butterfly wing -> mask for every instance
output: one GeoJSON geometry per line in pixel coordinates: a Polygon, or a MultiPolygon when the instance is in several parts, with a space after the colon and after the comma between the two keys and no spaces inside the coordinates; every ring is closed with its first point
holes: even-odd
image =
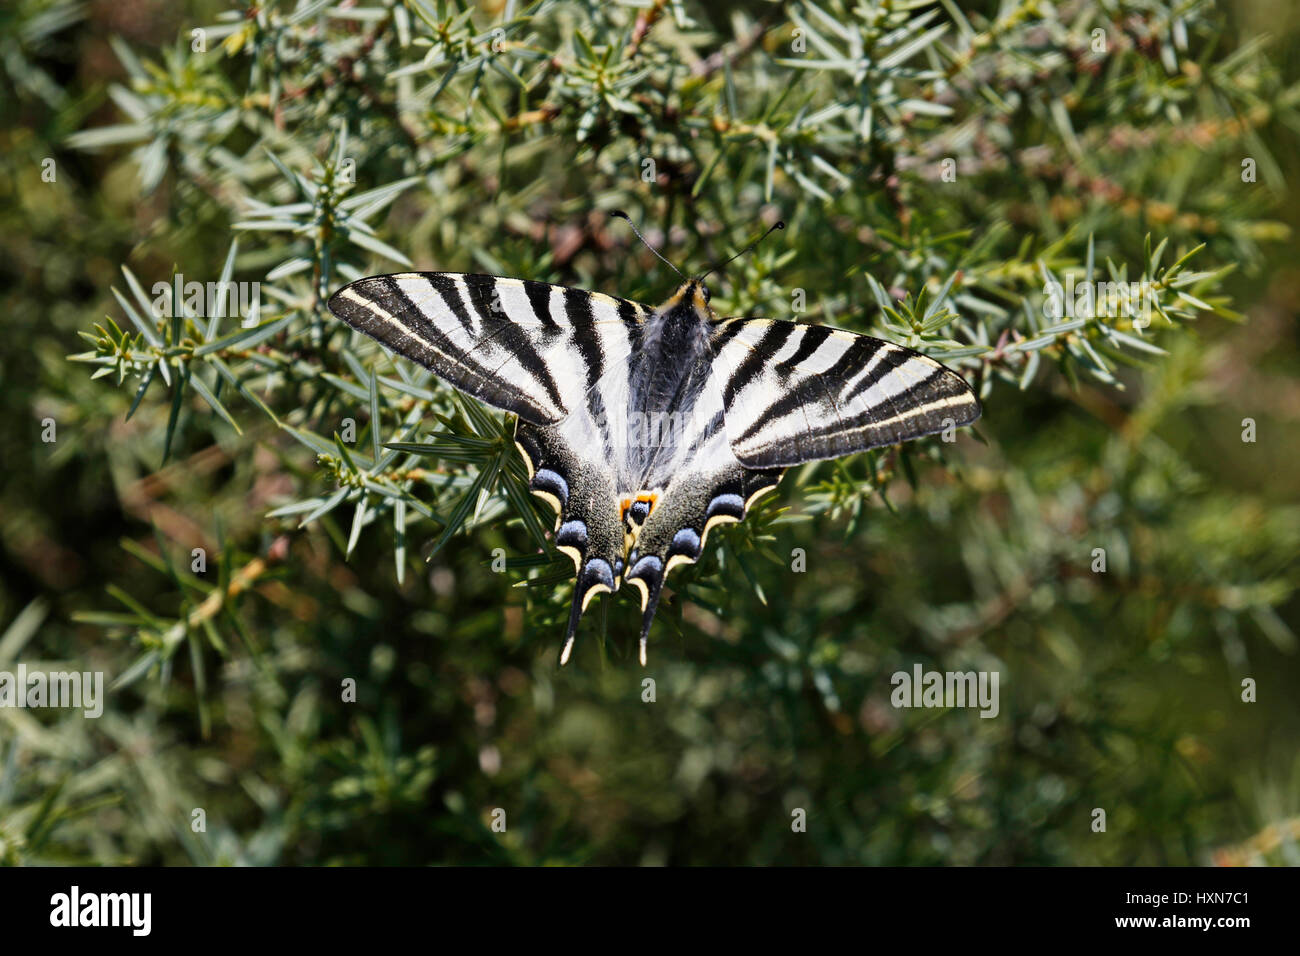
{"type": "Polygon", "coordinates": [[[732,451],[742,465],[755,468],[783,467],[837,457],[973,423],[982,413],[976,394],[958,374],[922,354],[878,339],[827,327],[768,319],[732,319],[717,323],[712,341],[715,368],[721,383],[726,429],[732,451]]]}
{"type": "Polygon", "coordinates": [[[563,658],[567,659],[578,620],[595,594],[616,589],[621,582],[624,535],[618,508],[612,437],[604,403],[612,396],[626,397],[629,364],[649,310],[634,302],[572,288],[488,275],[445,273],[406,273],[360,279],[337,291],[328,302],[330,310],[349,325],[430,370],[457,389],[518,416],[515,439],[528,466],[531,490],[557,509],[556,547],[575,561],[577,580],[563,658]]]}
{"type": "Polygon", "coordinates": [[[574,561],[576,578],[567,632],[561,655],[561,664],[568,662],[579,620],[593,597],[599,593],[616,591],[623,571],[624,533],[618,506],[616,475],[610,459],[598,451],[609,441],[603,417],[585,405],[554,425],[540,426],[521,421],[516,426],[515,440],[528,468],[531,491],[556,510],[555,546],[574,561]]]}
{"type": "Polygon", "coordinates": [[[359,279],[336,292],[327,303],[331,311],[346,323],[433,372],[458,389],[535,425],[551,425],[583,406],[586,395],[609,369],[625,365],[637,342],[647,310],[635,303],[597,293],[531,281],[485,275],[450,273],[407,273],[359,279]]]}

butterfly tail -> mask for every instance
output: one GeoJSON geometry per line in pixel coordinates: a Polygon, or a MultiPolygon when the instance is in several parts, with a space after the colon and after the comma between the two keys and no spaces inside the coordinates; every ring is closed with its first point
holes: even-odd
{"type": "Polygon", "coordinates": [[[559,662],[562,667],[568,662],[576,636],[579,623],[593,598],[600,593],[612,593],[620,582],[613,577],[613,570],[609,561],[603,558],[592,558],[580,564],[574,591],[565,639],[559,662]]]}
{"type": "Polygon", "coordinates": [[[639,659],[642,666],[647,664],[647,645],[649,632],[656,612],[666,574],[664,560],[660,556],[651,554],[636,558],[630,565],[625,575],[625,579],[639,590],[642,596],[642,623],[639,641],[639,659]]]}
{"type": "Polygon", "coordinates": [[[583,591],[575,586],[566,633],[559,659],[559,666],[566,665],[570,657],[576,637],[578,626],[583,613],[583,591]]]}

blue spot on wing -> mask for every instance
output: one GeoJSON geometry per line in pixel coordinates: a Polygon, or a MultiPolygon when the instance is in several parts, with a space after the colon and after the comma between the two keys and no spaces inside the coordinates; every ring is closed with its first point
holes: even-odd
{"type": "Polygon", "coordinates": [[[531,483],[534,488],[547,492],[553,495],[563,504],[567,503],[569,492],[568,482],[562,475],[550,469],[539,469],[535,474],[531,483]]]}
{"type": "Polygon", "coordinates": [[[607,560],[600,558],[592,558],[584,566],[581,580],[585,582],[588,589],[597,583],[602,584],[613,590],[614,586],[613,572],[610,564],[607,560]]]}
{"type": "Polygon", "coordinates": [[[629,578],[645,577],[648,575],[659,576],[662,570],[663,565],[660,559],[654,555],[646,555],[638,560],[628,573],[629,578]]]}
{"type": "Polygon", "coordinates": [[[692,557],[698,557],[701,547],[700,537],[693,528],[681,528],[674,536],[669,548],[669,555],[686,554],[692,557]]]}
{"type": "Polygon", "coordinates": [[[565,546],[575,546],[582,550],[586,549],[588,537],[585,523],[579,520],[570,520],[562,525],[558,531],[556,537],[557,544],[565,546]]]}
{"type": "Polygon", "coordinates": [[[716,514],[723,514],[740,519],[744,517],[744,501],[738,494],[728,493],[716,496],[710,503],[706,511],[706,519],[712,517],[716,514]]]}

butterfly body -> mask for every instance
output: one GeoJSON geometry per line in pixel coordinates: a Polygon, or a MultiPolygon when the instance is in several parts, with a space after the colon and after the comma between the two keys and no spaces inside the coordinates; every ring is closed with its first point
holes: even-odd
{"type": "Polygon", "coordinates": [[[500,277],[443,273],[409,273],[360,279],[335,293],[328,307],[345,322],[431,370],[462,391],[517,415],[515,440],[528,466],[530,489],[556,511],[555,545],[575,563],[576,584],[561,664],[569,658],[580,618],[595,595],[617,591],[625,582],[638,592],[643,610],[640,661],[664,582],[674,568],[701,558],[710,529],[721,523],[740,521],[791,465],[837,456],[969,423],[979,416],[979,404],[962,378],[925,356],[880,340],[821,326],[762,319],[718,319],[709,306],[708,290],[697,280],[686,281],[658,310],[598,293],[500,277]]]}

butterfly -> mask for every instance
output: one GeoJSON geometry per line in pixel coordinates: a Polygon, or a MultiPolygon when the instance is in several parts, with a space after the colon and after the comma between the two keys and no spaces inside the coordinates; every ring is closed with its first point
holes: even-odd
{"type": "Polygon", "coordinates": [[[477,274],[422,272],[365,277],[340,288],[327,302],[334,316],[474,398],[516,415],[515,441],[527,466],[530,490],[556,510],[554,545],[574,561],[576,582],[560,664],[568,662],[581,617],[595,595],[630,585],[638,591],[643,615],[638,654],[644,667],[648,636],[666,578],[673,568],[699,560],[713,526],[743,520],[758,498],[776,488],[785,468],[884,446],[972,423],[982,414],[977,396],[959,374],[915,351],[879,339],[833,328],[778,319],[717,317],[702,277],[685,280],[658,309],[605,294],[536,281],[477,274]]]}

